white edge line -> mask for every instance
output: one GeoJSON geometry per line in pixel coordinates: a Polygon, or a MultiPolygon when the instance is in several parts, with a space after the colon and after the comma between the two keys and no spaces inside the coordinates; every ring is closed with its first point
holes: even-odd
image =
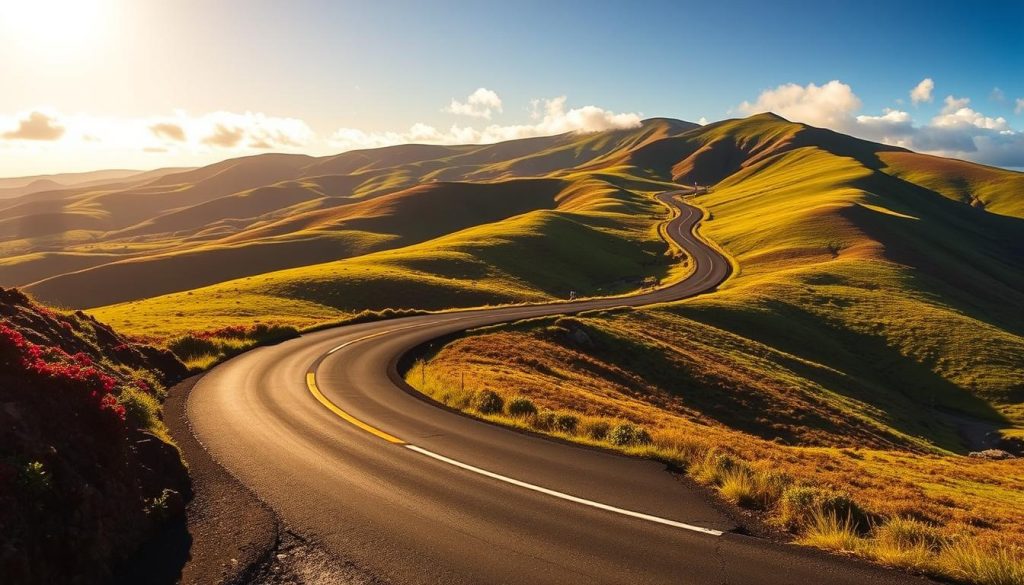
{"type": "Polygon", "coordinates": [[[488,477],[510,484],[565,500],[608,511],[652,522],[720,537],[724,532],[716,530],[675,521],[655,516],[620,508],[574,496],[539,486],[531,484],[460,462],[411,444],[405,444],[406,448],[445,463],[488,477]]]}

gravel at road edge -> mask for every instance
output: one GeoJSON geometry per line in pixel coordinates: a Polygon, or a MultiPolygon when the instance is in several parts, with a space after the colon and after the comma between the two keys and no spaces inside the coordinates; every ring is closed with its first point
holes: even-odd
{"type": "Polygon", "coordinates": [[[186,405],[189,394],[203,375],[196,375],[181,382],[170,389],[164,405],[164,421],[188,464],[194,497],[188,504],[186,512],[188,533],[191,538],[189,557],[182,568],[179,583],[186,585],[222,584],[227,585],[254,583],[265,584],[367,585],[381,583],[353,565],[331,556],[316,545],[287,530],[270,508],[215,461],[195,437],[186,416],[186,405]]]}
{"type": "Polygon", "coordinates": [[[186,416],[186,403],[190,392],[202,376],[198,375],[184,380],[170,389],[164,405],[164,420],[187,462],[193,485],[194,496],[186,510],[188,532],[192,539],[189,558],[182,569],[180,584],[251,583],[258,569],[270,559],[278,543],[280,531],[276,515],[247,488],[241,484],[213,459],[193,434],[186,416]]]}

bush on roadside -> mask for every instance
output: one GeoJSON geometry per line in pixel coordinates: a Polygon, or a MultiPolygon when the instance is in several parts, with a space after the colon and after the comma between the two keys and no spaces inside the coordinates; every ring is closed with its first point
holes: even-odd
{"type": "Polygon", "coordinates": [[[651,442],[651,438],[648,432],[642,428],[630,423],[620,423],[612,428],[608,435],[608,440],[613,444],[619,446],[630,446],[647,444],[651,442]]]}
{"type": "Polygon", "coordinates": [[[547,409],[540,409],[532,418],[532,426],[538,430],[547,431],[553,430],[557,416],[555,412],[547,409]]]}
{"type": "Polygon", "coordinates": [[[857,530],[862,530],[868,526],[868,515],[846,492],[825,488],[806,486],[794,486],[786,489],[782,494],[779,509],[779,515],[781,523],[792,531],[808,526],[819,516],[832,515],[841,520],[847,520],[857,530]]]}
{"type": "Polygon", "coordinates": [[[572,414],[564,413],[560,413],[555,416],[554,426],[555,430],[569,434],[573,434],[576,432],[579,422],[579,418],[572,414]]]}
{"type": "Polygon", "coordinates": [[[482,390],[476,396],[474,402],[474,406],[479,413],[486,414],[493,414],[502,413],[504,406],[504,401],[501,396],[491,390],[482,390]]]}
{"type": "Polygon", "coordinates": [[[599,419],[591,419],[584,421],[580,429],[582,434],[594,440],[604,440],[607,436],[611,426],[608,421],[599,419]]]}
{"type": "Polygon", "coordinates": [[[531,400],[522,396],[511,399],[507,406],[507,411],[510,416],[522,418],[536,414],[538,410],[531,400]]]}

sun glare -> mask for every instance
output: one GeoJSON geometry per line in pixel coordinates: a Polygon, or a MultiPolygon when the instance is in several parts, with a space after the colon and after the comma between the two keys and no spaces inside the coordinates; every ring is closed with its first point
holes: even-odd
{"type": "Polygon", "coordinates": [[[20,53],[29,58],[60,58],[72,56],[77,52],[91,49],[104,33],[112,13],[111,0],[0,0],[0,23],[4,36],[13,41],[20,53]]]}

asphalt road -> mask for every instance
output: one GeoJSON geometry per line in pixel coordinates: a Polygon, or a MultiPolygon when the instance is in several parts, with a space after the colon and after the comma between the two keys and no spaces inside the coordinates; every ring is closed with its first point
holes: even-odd
{"type": "Polygon", "coordinates": [[[196,436],[220,463],[272,507],[290,529],[383,581],[398,583],[618,583],[742,583],[845,584],[921,582],[905,575],[799,548],[731,533],[734,524],[707,502],[700,490],[689,488],[654,462],[633,459],[511,431],[439,408],[405,390],[395,368],[399,357],[425,341],[466,328],[543,315],[669,301],[711,291],[726,278],[731,267],[724,258],[692,233],[703,214],[666,193],[659,197],[680,211],[666,230],[697,262],[692,276],[666,288],[626,298],[585,300],[573,303],[452,312],[340,327],[248,352],[213,369],[192,391],[186,410],[196,436]]]}

